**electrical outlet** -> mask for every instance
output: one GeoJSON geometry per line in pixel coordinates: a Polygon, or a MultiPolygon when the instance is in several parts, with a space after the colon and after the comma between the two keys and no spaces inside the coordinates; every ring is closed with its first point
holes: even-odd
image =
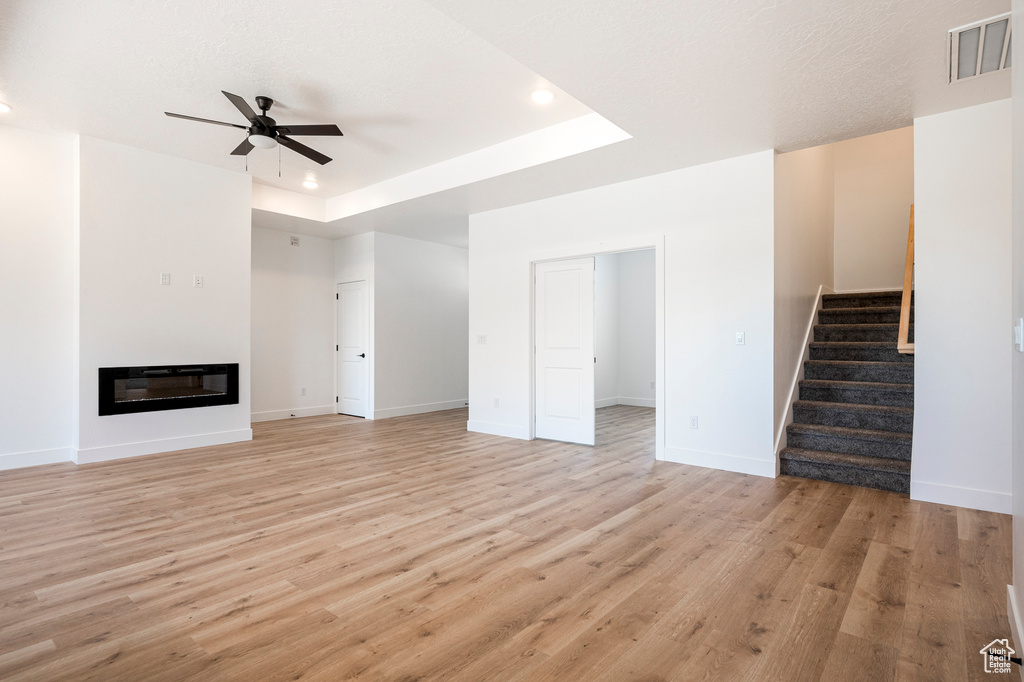
{"type": "Polygon", "coordinates": [[[301,387],[300,390],[300,396],[305,396],[307,395],[307,391],[306,387],[301,387]]]}
{"type": "Polygon", "coordinates": [[[193,288],[203,288],[203,276],[195,275],[193,281],[193,288]]]}
{"type": "Polygon", "coordinates": [[[290,239],[290,245],[294,247],[296,247],[300,246],[300,238],[296,236],[291,236],[290,239]]]}
{"type": "Polygon", "coordinates": [[[484,345],[487,344],[487,336],[485,335],[477,335],[476,338],[476,343],[480,345],[484,345]]]}
{"type": "Polygon", "coordinates": [[[493,402],[495,408],[499,408],[499,398],[495,397],[493,402]]]}
{"type": "Polygon", "coordinates": [[[656,383],[655,381],[651,381],[650,383],[650,387],[651,389],[655,389],[656,387],[656,383]]]}
{"type": "Polygon", "coordinates": [[[171,284],[171,273],[161,273],[161,282],[160,280],[161,285],[168,286],[171,284]]]}
{"type": "Polygon", "coordinates": [[[698,429],[698,417],[696,416],[691,416],[690,419],[690,428],[693,429],[698,429]]]}
{"type": "Polygon", "coordinates": [[[1020,352],[1024,352],[1024,317],[1021,317],[1014,328],[1016,349],[1020,352]]]}

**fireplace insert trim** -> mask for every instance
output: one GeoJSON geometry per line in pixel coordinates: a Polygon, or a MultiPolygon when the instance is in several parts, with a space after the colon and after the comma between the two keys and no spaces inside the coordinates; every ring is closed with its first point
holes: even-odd
{"type": "Polygon", "coordinates": [[[102,368],[98,368],[98,411],[101,416],[238,404],[239,398],[238,363],[228,364],[198,364],[102,368]]]}

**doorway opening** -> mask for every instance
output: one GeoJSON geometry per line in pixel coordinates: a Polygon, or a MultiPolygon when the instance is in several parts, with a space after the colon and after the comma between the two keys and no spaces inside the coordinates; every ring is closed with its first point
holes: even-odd
{"type": "Polygon", "coordinates": [[[622,441],[644,441],[654,452],[660,425],[657,416],[660,368],[658,339],[661,322],[658,312],[658,253],[653,247],[534,264],[534,437],[593,445],[610,445],[622,441]]]}

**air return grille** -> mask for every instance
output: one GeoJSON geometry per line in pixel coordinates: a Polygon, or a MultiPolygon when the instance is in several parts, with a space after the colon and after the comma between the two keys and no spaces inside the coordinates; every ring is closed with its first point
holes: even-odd
{"type": "Polygon", "coordinates": [[[949,82],[951,83],[998,71],[1011,66],[1011,37],[1010,14],[1006,13],[978,22],[950,30],[949,35],[949,82]]]}

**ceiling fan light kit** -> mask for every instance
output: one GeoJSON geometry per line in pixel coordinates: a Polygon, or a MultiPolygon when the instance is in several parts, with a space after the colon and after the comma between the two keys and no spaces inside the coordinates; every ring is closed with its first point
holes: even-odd
{"type": "Polygon", "coordinates": [[[267,96],[257,96],[255,100],[261,112],[257,114],[242,97],[223,91],[222,92],[248,121],[250,125],[245,125],[223,122],[166,112],[166,116],[243,129],[247,131],[247,138],[232,151],[232,155],[245,156],[255,148],[266,149],[273,149],[278,143],[322,165],[329,163],[331,158],[289,137],[290,135],[305,136],[344,136],[336,124],[325,124],[280,126],[267,114],[275,101],[267,96]]]}

